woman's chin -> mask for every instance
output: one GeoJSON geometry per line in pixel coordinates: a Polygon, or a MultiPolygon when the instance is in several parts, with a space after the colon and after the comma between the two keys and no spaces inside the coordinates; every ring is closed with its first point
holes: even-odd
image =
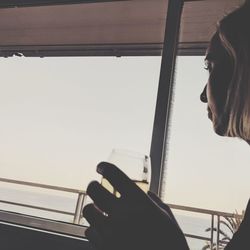
{"type": "Polygon", "coordinates": [[[226,126],[223,124],[218,123],[213,121],[213,125],[214,131],[217,135],[222,136],[226,136],[231,137],[226,133],[227,129],[226,126]]]}

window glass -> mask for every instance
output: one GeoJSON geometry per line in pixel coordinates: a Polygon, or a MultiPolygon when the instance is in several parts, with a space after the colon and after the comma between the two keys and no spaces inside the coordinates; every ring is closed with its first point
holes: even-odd
{"type": "MultiPolygon", "coordinates": [[[[107,160],[113,148],[124,149],[149,155],[160,67],[161,57],[127,57],[117,58],[105,57],[31,58],[15,58],[0,59],[1,76],[0,91],[0,114],[1,118],[0,129],[0,163],[1,177],[11,179],[39,183],[56,186],[85,190],[89,182],[94,179],[100,180],[100,176],[96,174],[96,165],[101,161],[107,160]]],[[[2,188],[0,200],[9,200],[22,203],[28,201],[33,205],[44,206],[50,206],[54,209],[66,210],[74,212],[77,195],[68,194],[63,192],[45,190],[0,182],[2,188]]],[[[22,212],[21,208],[4,204],[2,208],[22,212]]],[[[34,210],[27,211],[25,207],[27,213],[46,216],[34,210]]],[[[58,218],[54,213],[49,217],[58,218]]]]}
{"type": "MultiPolygon", "coordinates": [[[[207,115],[207,109],[206,104],[202,103],[199,98],[208,78],[208,73],[204,69],[204,57],[188,57],[178,57],[177,61],[176,80],[173,101],[171,122],[169,130],[170,136],[169,136],[165,178],[164,181],[165,190],[164,198],[167,203],[226,212],[233,213],[237,210],[239,214],[245,209],[249,198],[249,192],[250,187],[249,178],[250,173],[249,164],[250,159],[249,150],[249,145],[240,139],[234,138],[221,137],[214,133],[212,124],[207,115]]],[[[211,218],[198,213],[183,212],[174,209],[185,233],[194,233],[198,235],[210,237],[210,233],[205,231],[211,224],[211,218]]],[[[193,249],[200,249],[204,241],[191,240],[195,247],[199,243],[200,248],[193,249]]]]}

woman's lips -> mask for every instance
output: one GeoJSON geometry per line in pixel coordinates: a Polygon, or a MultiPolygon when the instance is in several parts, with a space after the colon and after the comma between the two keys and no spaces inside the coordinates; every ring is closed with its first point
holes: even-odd
{"type": "Polygon", "coordinates": [[[208,117],[211,121],[212,119],[212,113],[210,108],[209,107],[207,109],[208,113],[208,117]]]}

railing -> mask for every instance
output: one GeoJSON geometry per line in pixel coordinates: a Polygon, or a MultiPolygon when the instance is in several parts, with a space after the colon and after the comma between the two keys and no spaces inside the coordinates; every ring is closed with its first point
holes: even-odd
{"type": "MultiPolygon", "coordinates": [[[[52,190],[71,193],[78,194],[78,198],[76,202],[75,213],[71,212],[60,210],[44,207],[15,202],[12,201],[0,200],[0,203],[18,206],[35,209],[43,211],[52,212],[67,215],[73,216],[73,224],[79,225],[82,217],[81,212],[83,208],[85,201],[86,196],[86,192],[82,190],[73,189],[69,188],[55,186],[23,181],[8,179],[4,178],[0,178],[0,182],[8,183],[25,186],[50,190],[52,190]]],[[[212,210],[203,209],[191,207],[172,204],[168,204],[172,210],[177,210],[189,212],[194,213],[205,214],[211,216],[211,222],[210,227],[211,231],[210,233],[210,237],[206,237],[199,235],[185,233],[185,236],[191,238],[205,241],[210,242],[210,249],[213,250],[215,245],[217,249],[221,249],[220,246],[222,244],[226,244],[227,243],[220,238],[220,234],[221,224],[223,224],[223,219],[233,219],[242,220],[244,215],[240,215],[232,213],[228,213],[212,210]]]]}
{"type": "Polygon", "coordinates": [[[168,204],[171,209],[174,210],[179,210],[188,212],[204,214],[212,216],[211,217],[211,222],[210,226],[211,232],[210,237],[206,237],[198,235],[191,234],[185,233],[185,236],[190,238],[207,241],[210,242],[210,249],[213,250],[215,246],[217,250],[221,249],[221,244],[227,245],[227,242],[220,239],[221,224],[223,223],[223,218],[227,220],[234,219],[241,220],[243,219],[243,215],[236,214],[232,213],[228,213],[212,210],[203,209],[185,206],[176,205],[172,204],[168,204]],[[215,227],[215,221],[217,222],[215,227]],[[214,233],[215,235],[216,233],[216,239],[215,237],[214,233]]]}
{"type": "Polygon", "coordinates": [[[41,184],[30,182],[15,180],[3,178],[0,178],[0,182],[7,183],[31,187],[58,191],[71,193],[78,194],[78,198],[76,204],[75,211],[74,213],[66,211],[48,208],[39,206],[31,205],[24,203],[20,203],[9,201],[4,200],[0,200],[0,203],[18,206],[35,209],[43,211],[52,212],[66,215],[70,215],[73,216],[73,223],[76,224],[80,224],[81,216],[81,212],[83,208],[86,196],[86,192],[82,190],[73,189],[69,188],[55,186],[49,185],[41,184]]]}

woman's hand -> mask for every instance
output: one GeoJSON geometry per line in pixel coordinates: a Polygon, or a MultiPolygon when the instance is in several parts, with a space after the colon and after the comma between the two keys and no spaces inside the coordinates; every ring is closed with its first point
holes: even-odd
{"type": "Polygon", "coordinates": [[[86,231],[86,235],[92,245],[98,250],[176,250],[184,250],[189,249],[184,236],[175,219],[171,211],[167,205],[162,203],[161,200],[152,193],[146,194],[131,180],[120,170],[112,164],[103,162],[97,166],[97,172],[109,181],[115,189],[122,195],[118,198],[109,192],[97,182],[90,183],[87,189],[87,193],[95,203],[86,206],[83,211],[83,215],[91,225],[86,231]]]}

